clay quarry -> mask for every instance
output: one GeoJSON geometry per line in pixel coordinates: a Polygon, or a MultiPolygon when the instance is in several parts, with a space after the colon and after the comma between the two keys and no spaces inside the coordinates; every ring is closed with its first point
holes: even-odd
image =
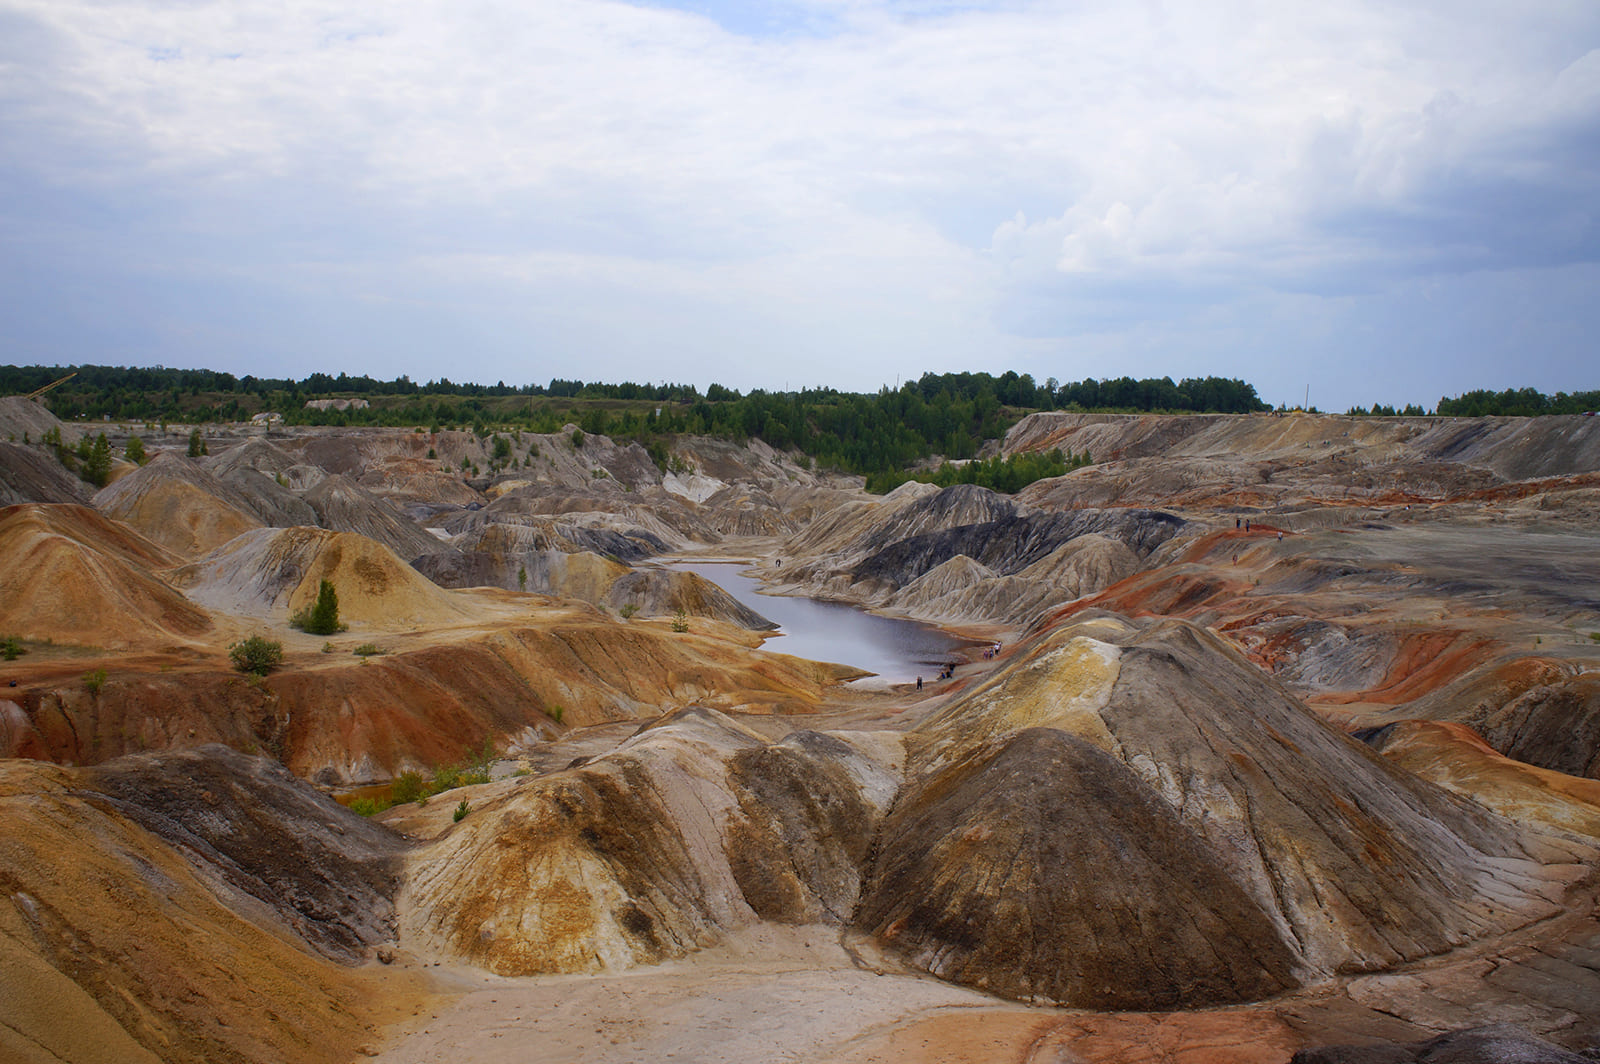
{"type": "Polygon", "coordinates": [[[997,443],[1003,455],[1062,449],[1095,462],[1011,494],[909,483],[884,496],[763,443],[678,436],[667,473],[640,447],[589,433],[516,434],[510,470],[488,477],[490,439],[467,431],[210,425],[205,457],[187,457],[188,425],[146,435],[147,464],[120,463],[97,492],[28,440],[79,433],[34,402],[0,399],[0,479],[0,676],[0,1060],[26,1062],[273,1062],[999,1064],[1575,1061],[1600,1059],[1600,419],[1032,413],[997,443]],[[814,598],[939,627],[959,640],[951,667],[890,676],[788,653],[760,608],[671,561],[733,561],[771,596],[814,598]],[[315,636],[289,623],[334,586],[343,631],[315,636]],[[262,674],[239,671],[229,651],[252,637],[282,645],[282,664],[262,674]],[[399,786],[475,763],[482,774],[418,801],[399,786]]]}

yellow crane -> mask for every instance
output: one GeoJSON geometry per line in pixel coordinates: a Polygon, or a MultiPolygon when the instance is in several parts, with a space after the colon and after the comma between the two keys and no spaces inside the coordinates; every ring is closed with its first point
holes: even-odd
{"type": "Polygon", "coordinates": [[[46,393],[76,376],[78,372],[73,372],[38,389],[24,396],[23,399],[37,399],[46,393]]]}

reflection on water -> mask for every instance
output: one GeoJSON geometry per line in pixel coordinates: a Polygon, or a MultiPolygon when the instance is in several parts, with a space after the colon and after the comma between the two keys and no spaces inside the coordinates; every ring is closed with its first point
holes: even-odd
{"type": "Polygon", "coordinates": [[[744,563],[676,562],[671,567],[691,571],[723,587],[737,600],[780,626],[781,636],[768,640],[766,649],[820,661],[843,663],[872,672],[892,683],[912,682],[919,674],[931,682],[940,664],[950,659],[954,649],[965,644],[941,631],[915,622],[872,615],[854,607],[803,598],[762,595],[755,593],[761,582],[741,574],[744,563]]]}

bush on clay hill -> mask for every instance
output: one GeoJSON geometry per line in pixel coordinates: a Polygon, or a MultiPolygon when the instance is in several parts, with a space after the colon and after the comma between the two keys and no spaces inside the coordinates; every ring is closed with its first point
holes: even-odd
{"type": "Polygon", "coordinates": [[[258,636],[251,636],[229,647],[229,656],[234,666],[238,671],[259,676],[264,676],[282,663],[283,655],[281,643],[258,636]]]}
{"type": "Polygon", "coordinates": [[[7,661],[12,661],[28,652],[22,645],[19,639],[12,635],[0,640],[0,655],[7,661]]]}

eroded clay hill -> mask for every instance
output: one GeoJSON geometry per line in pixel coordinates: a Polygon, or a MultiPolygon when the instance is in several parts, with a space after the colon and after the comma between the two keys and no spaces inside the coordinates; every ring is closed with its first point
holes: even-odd
{"type": "Polygon", "coordinates": [[[1521,1038],[1584,1051],[1600,1033],[1600,539],[1600,421],[1037,415],[1016,426],[1003,450],[1087,450],[1095,464],[1011,496],[910,484],[879,498],[762,445],[680,439],[665,473],[637,446],[573,432],[504,437],[402,430],[214,433],[209,457],[186,458],[176,433],[83,506],[86,495],[35,443],[40,414],[3,408],[29,439],[0,447],[0,605],[0,633],[25,653],[0,665],[0,1047],[22,1060],[192,1060],[507,1059],[504,1053],[611,1062],[699,1054],[710,1060],[1286,1060],[1294,1050],[1382,1041],[1389,1060],[1521,1038]],[[653,564],[676,551],[743,560],[776,592],[812,595],[950,626],[972,641],[955,670],[924,687],[845,688],[855,671],[760,650],[766,620],[699,577],[653,564]],[[493,781],[362,820],[321,793],[456,763],[485,744],[505,757],[493,781]],[[283,666],[258,679],[234,671],[228,646],[254,634],[282,643],[283,666]],[[316,637],[290,626],[328,580],[348,630],[316,637]],[[445,991],[459,999],[449,1025],[395,1024],[445,991]],[[1497,1020],[1523,1025],[1519,1035],[1431,1037],[1497,1020]],[[757,1040],[647,1030],[743,1031],[769,1003],[757,1040]],[[475,1015],[501,993],[544,1006],[475,1015]],[[793,949],[769,961],[752,942],[793,949]]]}
{"type": "Polygon", "coordinates": [[[1598,853],[1568,830],[1525,834],[1516,824],[1402,770],[1321,721],[1215,638],[1177,622],[1143,628],[1107,620],[1064,630],[1020,650],[1010,665],[910,733],[796,732],[775,743],[721,715],[697,709],[661,719],[600,758],[504,788],[476,819],[416,856],[402,941],[418,951],[477,963],[505,976],[625,968],[685,955],[758,920],[854,926],[934,975],[1013,998],[1094,1008],[1180,1008],[1259,999],[1339,972],[1385,969],[1550,916],[1598,853]]]}

